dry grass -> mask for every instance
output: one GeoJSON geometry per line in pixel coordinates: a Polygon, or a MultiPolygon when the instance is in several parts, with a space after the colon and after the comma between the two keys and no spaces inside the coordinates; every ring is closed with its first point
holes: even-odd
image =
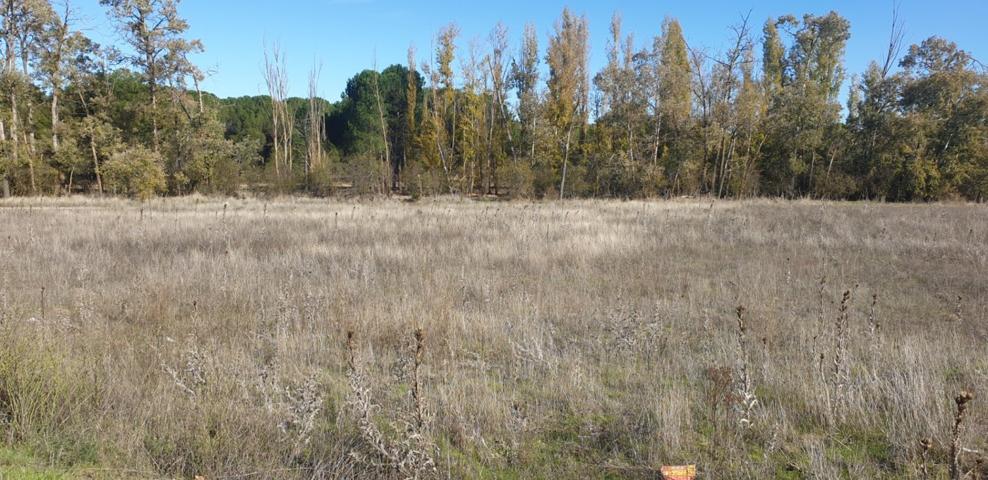
{"type": "Polygon", "coordinates": [[[960,471],[976,479],[988,442],[988,268],[988,216],[983,206],[753,202],[639,202],[487,203],[454,200],[346,203],[293,199],[271,201],[188,198],[137,204],[112,199],[24,200],[0,202],[0,402],[4,448],[71,477],[348,478],[434,474],[430,468],[397,468],[375,450],[368,428],[387,449],[435,461],[439,476],[457,478],[654,478],[660,464],[698,463],[706,478],[915,478],[948,476],[957,391],[975,391],[960,432],[960,471]],[[354,331],[352,367],[346,351],[347,331],[354,331]],[[737,305],[745,307],[740,341],[737,305]]]}

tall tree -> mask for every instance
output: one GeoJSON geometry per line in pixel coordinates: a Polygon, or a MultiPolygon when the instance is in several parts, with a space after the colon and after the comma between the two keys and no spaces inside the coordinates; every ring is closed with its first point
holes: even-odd
{"type": "Polygon", "coordinates": [[[741,134],[739,99],[746,84],[750,87],[750,78],[753,43],[750,37],[748,18],[746,15],[738,24],[732,27],[734,35],[732,46],[719,58],[715,58],[712,75],[712,107],[715,145],[712,145],[713,173],[709,190],[719,196],[725,196],[730,193],[732,178],[735,173],[735,158],[741,134]]]}
{"type": "Polygon", "coordinates": [[[8,197],[10,193],[10,180],[9,173],[18,164],[18,147],[17,128],[19,120],[18,115],[18,89],[20,81],[19,74],[16,68],[17,36],[19,25],[17,13],[18,9],[18,0],[3,0],[2,7],[3,18],[4,62],[2,86],[8,93],[10,116],[9,129],[10,139],[8,145],[7,131],[0,122],[0,141],[9,157],[5,165],[0,165],[2,169],[2,187],[4,197],[8,197]]]}
{"type": "Polygon", "coordinates": [[[454,24],[449,24],[438,33],[435,55],[435,68],[432,72],[436,75],[433,85],[433,89],[438,89],[438,93],[433,96],[434,115],[437,149],[444,171],[448,187],[452,190],[453,186],[451,176],[452,170],[455,163],[456,139],[456,103],[455,80],[453,66],[456,50],[456,39],[459,34],[459,27],[454,24]]]}
{"type": "Polygon", "coordinates": [[[838,138],[841,106],[838,102],[838,94],[844,78],[843,58],[850,31],[849,22],[834,11],[822,16],[804,15],[801,21],[792,16],[781,17],[776,22],[777,29],[782,28],[789,34],[791,42],[783,61],[785,67],[782,73],[781,90],[773,91],[768,121],[771,132],[770,153],[764,157],[770,161],[763,166],[767,190],[778,195],[799,195],[814,194],[821,164],[834,153],[835,142],[826,142],[826,138],[838,138]]]}
{"type": "Polygon", "coordinates": [[[415,57],[416,52],[413,46],[409,46],[407,53],[407,72],[405,98],[405,108],[406,112],[405,119],[405,126],[403,160],[402,168],[407,167],[414,156],[415,140],[418,135],[417,111],[419,87],[418,76],[415,57]]]}
{"type": "Polygon", "coordinates": [[[611,132],[610,142],[623,155],[627,155],[633,163],[635,156],[634,144],[635,124],[635,116],[639,107],[635,103],[637,99],[635,70],[633,63],[633,38],[630,34],[626,39],[622,37],[622,20],[620,15],[615,13],[612,18],[610,30],[611,34],[608,46],[607,65],[594,78],[594,83],[601,96],[597,115],[603,126],[607,126],[611,132]]]}
{"type": "Polygon", "coordinates": [[[279,46],[275,45],[269,49],[265,46],[264,63],[264,76],[268,91],[271,104],[273,162],[276,176],[290,175],[293,167],[293,143],[295,116],[288,98],[288,78],[286,62],[279,46]]]}
{"type": "Polygon", "coordinates": [[[923,140],[912,148],[915,157],[913,167],[916,196],[931,200],[963,192],[970,198],[985,198],[988,189],[986,183],[988,164],[987,154],[988,122],[988,74],[975,70],[976,64],[971,54],[959,48],[955,43],[939,37],[931,37],[916,45],[911,46],[901,62],[905,82],[901,94],[902,113],[917,127],[913,138],[923,140]]]}
{"type": "Polygon", "coordinates": [[[187,60],[187,53],[202,51],[202,44],[197,40],[188,40],[183,37],[188,28],[187,22],[179,16],[178,7],[180,0],[100,0],[101,4],[108,7],[112,18],[118,23],[118,28],[124,39],[134,51],[128,58],[132,65],[142,72],[146,81],[150,100],[150,114],[152,126],[152,145],[155,152],[160,151],[160,140],[158,110],[159,97],[162,84],[179,74],[185,74],[191,70],[187,60]]]}
{"type": "Polygon", "coordinates": [[[766,21],[763,30],[763,59],[762,63],[763,67],[763,82],[765,90],[772,96],[782,88],[783,74],[785,69],[784,58],[785,52],[775,19],[771,18],[766,21]]]}
{"type": "Polygon", "coordinates": [[[314,65],[309,75],[308,106],[306,114],[307,126],[306,134],[307,146],[306,174],[311,176],[312,171],[321,170],[324,156],[323,147],[323,139],[325,135],[325,113],[323,103],[318,94],[321,65],[314,65]]]}
{"type": "Polygon", "coordinates": [[[53,150],[57,151],[59,147],[59,136],[61,128],[59,103],[67,71],[75,67],[81,50],[85,45],[85,39],[81,33],[72,31],[71,26],[74,20],[74,12],[71,6],[70,0],[64,0],[60,15],[53,15],[45,30],[41,52],[39,72],[46,82],[50,90],[51,138],[53,150]]]}
{"type": "Polygon", "coordinates": [[[675,18],[666,18],[662,28],[662,42],[659,72],[659,114],[662,127],[665,132],[664,149],[667,153],[666,163],[669,175],[672,179],[672,188],[679,188],[680,178],[687,163],[688,149],[687,143],[688,129],[691,119],[693,93],[692,88],[692,76],[693,72],[687,46],[680,23],[675,18]]]}
{"type": "Polygon", "coordinates": [[[461,68],[463,84],[457,96],[454,127],[458,156],[461,162],[461,178],[462,182],[461,191],[468,193],[475,193],[477,180],[483,177],[483,139],[485,131],[484,124],[484,102],[482,96],[482,71],[480,65],[478,48],[475,42],[471,44],[467,54],[462,57],[461,68]]]}
{"type": "Polygon", "coordinates": [[[536,27],[532,24],[526,24],[518,57],[512,62],[511,73],[511,85],[517,92],[518,115],[522,128],[521,140],[526,147],[530,161],[534,161],[536,152],[537,135],[536,133],[539,109],[539,98],[538,85],[540,81],[540,55],[536,27]]]}
{"type": "Polygon", "coordinates": [[[41,52],[39,40],[43,37],[46,25],[54,14],[48,0],[4,0],[2,4],[4,46],[5,59],[4,66],[4,87],[8,89],[9,106],[11,113],[9,132],[10,137],[8,170],[19,168],[22,155],[27,162],[29,191],[33,194],[37,192],[35,162],[37,154],[35,143],[33,100],[31,95],[24,95],[26,105],[21,105],[19,101],[22,93],[26,94],[32,89],[31,78],[34,72],[31,67],[36,61],[41,52]],[[21,108],[26,109],[26,115],[22,115],[21,108]],[[18,71],[18,59],[21,65],[18,71]]]}
{"type": "Polygon", "coordinates": [[[497,174],[499,159],[503,154],[503,148],[504,142],[501,137],[506,136],[507,144],[510,151],[512,160],[516,163],[517,157],[512,130],[512,119],[509,118],[507,110],[507,74],[506,70],[508,41],[508,28],[500,21],[490,33],[491,52],[487,57],[488,72],[491,83],[490,96],[491,105],[489,127],[488,149],[489,173],[486,189],[488,194],[498,194],[497,174]]]}
{"type": "Polygon", "coordinates": [[[585,17],[578,17],[565,8],[561,17],[556,23],[554,35],[550,39],[547,57],[550,73],[548,82],[549,100],[548,112],[554,129],[561,162],[559,197],[565,198],[568,168],[575,134],[586,125],[588,114],[588,105],[589,83],[587,66],[588,60],[588,24],[585,17]]]}

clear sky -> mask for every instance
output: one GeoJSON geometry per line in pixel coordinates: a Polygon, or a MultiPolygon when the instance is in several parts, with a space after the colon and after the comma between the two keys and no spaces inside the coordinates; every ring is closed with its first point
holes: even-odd
{"type": "MultiPolygon", "coordinates": [[[[291,96],[304,96],[307,92],[307,75],[315,61],[323,64],[320,95],[331,100],[338,99],[349,77],[365,68],[405,62],[408,45],[416,45],[420,63],[432,52],[432,38],[443,25],[455,21],[462,30],[460,45],[464,48],[473,40],[485,42],[492,27],[500,20],[509,27],[514,52],[525,23],[532,22],[537,26],[542,49],[564,5],[589,18],[591,35],[591,66],[595,72],[604,63],[610,17],[614,11],[622,12],[626,32],[634,34],[639,47],[651,42],[666,15],[680,19],[689,45],[705,47],[712,53],[723,51],[731,38],[729,27],[750,11],[757,38],[767,17],[787,14],[822,13],[835,9],[850,20],[853,29],[845,61],[849,74],[863,72],[870,61],[884,55],[890,28],[892,0],[837,0],[828,2],[801,0],[610,0],[502,0],[498,1],[448,0],[282,0],[278,2],[254,0],[184,0],[179,11],[190,23],[189,37],[202,39],[207,51],[196,59],[200,68],[213,72],[203,87],[223,97],[266,93],[261,73],[264,42],[280,44],[287,57],[291,96]]],[[[988,0],[900,0],[900,12],[904,21],[907,46],[935,34],[952,40],[988,64],[988,0]]],[[[98,0],[73,0],[89,35],[103,42],[117,35],[98,0]]]]}

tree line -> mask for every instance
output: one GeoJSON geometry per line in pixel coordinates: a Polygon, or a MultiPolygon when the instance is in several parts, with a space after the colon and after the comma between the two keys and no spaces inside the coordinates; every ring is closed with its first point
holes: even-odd
{"type": "Polygon", "coordinates": [[[179,0],[100,0],[119,33],[120,43],[102,46],[85,36],[69,0],[2,0],[3,97],[0,101],[0,181],[4,196],[79,193],[102,193],[143,197],[162,194],[266,192],[326,195],[336,192],[423,195],[451,194],[523,197],[636,197],[706,195],[728,198],[767,196],[908,201],[959,198],[983,202],[988,191],[988,72],[973,56],[948,40],[936,36],[906,48],[900,19],[893,13],[887,51],[863,73],[849,76],[843,64],[851,24],[839,14],[770,17],[758,31],[747,16],[729,29],[729,47],[720,53],[689,45],[680,23],[668,17],[645,43],[624,32],[619,14],[611,20],[606,65],[598,73],[589,70],[589,20],[565,9],[545,39],[529,24],[514,43],[505,25],[497,24],[486,38],[463,43],[454,23],[436,33],[434,50],[421,55],[410,47],[406,64],[365,70],[350,78],[339,101],[331,102],[317,96],[321,65],[312,66],[307,97],[290,96],[285,51],[265,45],[263,74],[268,95],[221,99],[199,88],[208,75],[189,59],[205,47],[187,36],[188,24],[178,13],[179,0]],[[840,93],[849,80],[851,92],[843,105],[840,93]]]}

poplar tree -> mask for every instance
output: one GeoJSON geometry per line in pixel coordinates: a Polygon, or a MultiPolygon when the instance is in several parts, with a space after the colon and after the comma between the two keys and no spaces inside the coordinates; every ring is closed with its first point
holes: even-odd
{"type": "Polygon", "coordinates": [[[588,24],[585,17],[577,17],[565,8],[561,17],[557,22],[554,34],[550,40],[546,59],[550,69],[548,84],[549,97],[548,112],[555,134],[558,152],[556,156],[561,162],[559,189],[559,198],[565,198],[568,171],[571,152],[576,135],[587,123],[589,85],[587,65],[588,59],[588,24]]]}
{"type": "Polygon", "coordinates": [[[688,129],[691,120],[692,100],[692,72],[686,43],[679,21],[673,18],[667,18],[664,22],[662,30],[662,43],[659,68],[659,114],[662,127],[665,132],[664,141],[665,161],[668,173],[672,180],[672,187],[676,189],[689,153],[687,142],[688,129]]]}
{"type": "Polygon", "coordinates": [[[456,163],[456,96],[453,63],[456,53],[456,39],[459,34],[459,28],[454,24],[449,24],[438,33],[435,57],[436,65],[434,87],[439,89],[437,94],[434,98],[434,118],[436,134],[437,148],[449,189],[452,193],[454,187],[451,176],[456,163]]]}
{"type": "Polygon", "coordinates": [[[403,157],[404,157],[403,168],[407,168],[414,157],[414,151],[418,134],[417,121],[417,116],[419,77],[416,69],[415,52],[414,47],[410,46],[407,52],[407,73],[405,99],[405,108],[406,112],[405,125],[405,137],[403,157]]]}
{"type": "Polygon", "coordinates": [[[324,154],[323,149],[323,139],[325,135],[324,112],[323,102],[318,96],[318,87],[321,70],[321,65],[314,65],[309,75],[308,92],[308,108],[306,113],[307,127],[306,135],[307,151],[306,174],[311,177],[312,172],[322,170],[324,154]]]}
{"type": "Polygon", "coordinates": [[[459,93],[456,108],[454,112],[454,139],[461,163],[461,192],[474,193],[478,179],[483,177],[481,160],[482,156],[484,128],[484,104],[481,94],[482,83],[480,75],[477,46],[471,45],[470,50],[461,63],[463,85],[459,93]]]}
{"type": "Polygon", "coordinates": [[[770,95],[776,94],[782,88],[783,74],[785,68],[784,61],[785,50],[778,32],[775,19],[769,18],[766,22],[763,28],[763,59],[762,63],[763,69],[762,81],[766,92],[770,95]]]}
{"type": "Polygon", "coordinates": [[[517,93],[518,115],[521,126],[521,139],[531,163],[535,160],[537,141],[537,128],[540,105],[538,87],[540,80],[540,58],[539,47],[536,29],[533,24],[526,24],[518,57],[512,61],[510,85],[517,93]]]}
{"type": "Polygon", "coordinates": [[[506,69],[508,42],[508,28],[500,21],[494,28],[490,34],[491,51],[486,60],[491,85],[489,94],[490,100],[488,146],[488,181],[485,187],[487,194],[497,194],[498,188],[498,169],[500,160],[504,155],[504,144],[510,149],[512,161],[517,164],[517,155],[512,130],[513,119],[509,118],[507,111],[507,86],[506,69]]]}
{"type": "MultiPolygon", "coordinates": [[[[766,186],[772,194],[794,196],[814,194],[821,166],[830,156],[835,155],[833,139],[839,138],[840,106],[838,96],[844,77],[843,58],[850,31],[849,22],[834,11],[822,16],[804,15],[801,21],[790,15],[779,18],[775,23],[777,28],[783,27],[790,36],[790,45],[782,60],[781,89],[768,89],[772,98],[768,118],[771,140],[762,171],[766,174],[766,186]]],[[[774,52],[781,41],[772,40],[766,47],[774,52]]],[[[775,72],[773,64],[765,67],[766,73],[775,72]]]]}

